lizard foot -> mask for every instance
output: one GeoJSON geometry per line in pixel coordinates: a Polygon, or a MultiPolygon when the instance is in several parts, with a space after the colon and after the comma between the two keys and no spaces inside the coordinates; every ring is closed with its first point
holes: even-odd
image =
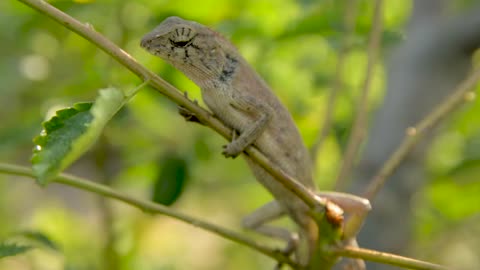
{"type": "MultiPolygon", "coordinates": [[[[181,116],[188,122],[194,122],[202,124],[198,118],[197,119],[196,115],[184,107],[182,106],[178,106],[178,111],[181,116]]],[[[187,93],[185,90],[184,95],[186,99],[190,100],[188,96],[188,91],[187,93]]],[[[197,105],[198,105],[198,101],[194,99],[192,102],[197,105]]]]}
{"type": "Polygon", "coordinates": [[[237,132],[234,130],[232,134],[232,141],[228,144],[223,146],[223,150],[222,153],[226,158],[233,157],[231,158],[236,158],[245,148],[241,146],[238,140],[236,140],[237,136],[237,132]]]}
{"type": "MultiPolygon", "coordinates": [[[[288,257],[297,250],[299,243],[299,238],[298,234],[294,233],[291,236],[290,240],[287,243],[286,247],[278,251],[283,255],[288,257]]],[[[282,268],[283,264],[284,263],[278,262],[275,267],[274,270],[279,270],[282,268]]]]}
{"type": "Polygon", "coordinates": [[[223,150],[222,153],[226,158],[233,157],[231,158],[236,158],[243,150],[238,147],[238,144],[235,143],[235,141],[223,146],[223,150]]]}
{"type": "MultiPolygon", "coordinates": [[[[190,100],[189,96],[188,97],[188,93],[186,90],[184,93],[184,97],[189,100],[190,100]]],[[[192,99],[194,100],[191,100],[195,105],[199,105],[197,100],[196,99],[192,99]]]]}
{"type": "Polygon", "coordinates": [[[198,118],[197,118],[195,114],[189,111],[189,110],[182,106],[178,106],[178,113],[188,122],[193,122],[197,123],[202,124],[198,118]]]}

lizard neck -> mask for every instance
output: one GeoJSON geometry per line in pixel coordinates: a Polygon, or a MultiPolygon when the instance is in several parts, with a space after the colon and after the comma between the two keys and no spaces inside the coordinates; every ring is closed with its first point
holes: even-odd
{"type": "Polygon", "coordinates": [[[223,52],[221,57],[217,58],[217,64],[211,65],[210,61],[203,59],[196,59],[193,61],[171,62],[174,66],[185,74],[185,75],[202,88],[211,88],[215,89],[227,87],[231,84],[233,79],[239,71],[242,60],[238,55],[232,52],[223,52]]]}
{"type": "Polygon", "coordinates": [[[206,88],[219,89],[232,87],[231,86],[234,78],[240,71],[242,60],[237,57],[239,56],[235,56],[231,53],[226,53],[225,56],[224,63],[221,69],[218,73],[214,72],[209,78],[200,83],[202,88],[206,88]]]}

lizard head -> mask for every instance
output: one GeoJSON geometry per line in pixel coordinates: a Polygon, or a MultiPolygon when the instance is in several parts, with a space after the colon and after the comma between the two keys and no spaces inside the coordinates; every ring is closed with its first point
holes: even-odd
{"type": "Polygon", "coordinates": [[[146,50],[154,55],[158,56],[171,64],[181,71],[199,85],[204,81],[213,78],[218,78],[224,71],[226,66],[231,64],[231,57],[234,47],[225,39],[217,33],[207,27],[193,21],[189,21],[178,17],[170,17],[165,20],[153,30],[142,38],[141,45],[146,50]]]}

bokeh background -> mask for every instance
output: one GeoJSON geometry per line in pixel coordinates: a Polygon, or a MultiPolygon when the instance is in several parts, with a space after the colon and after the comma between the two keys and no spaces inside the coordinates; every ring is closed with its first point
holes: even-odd
{"type": "MultiPolygon", "coordinates": [[[[122,0],[76,1],[51,1],[55,6],[83,22],[89,23],[141,62],[202,104],[199,89],[180,73],[138,47],[141,37],[168,16],[175,15],[211,26],[232,40],[243,55],[268,83],[292,113],[307,146],[313,145],[322,126],[329,92],[332,86],[338,54],[344,31],[342,27],[346,1],[242,0],[126,1],[122,0]]],[[[249,249],[167,217],[149,215],[124,204],[104,199],[96,195],[54,184],[41,188],[31,180],[0,174],[0,241],[30,241],[24,235],[34,235],[39,247],[25,254],[0,260],[0,269],[166,269],[269,269],[274,266],[271,260],[249,249]],[[38,235],[50,240],[41,242],[38,235]]],[[[174,209],[238,230],[241,217],[272,198],[256,181],[242,159],[228,160],[219,155],[225,140],[208,129],[184,121],[177,113],[176,105],[149,88],[143,90],[110,122],[96,145],[67,171],[73,174],[106,184],[140,198],[149,199],[156,193],[157,199],[169,201],[174,209]]],[[[0,1],[0,161],[28,166],[33,146],[32,139],[42,130],[41,123],[57,110],[78,102],[94,100],[99,89],[111,86],[127,91],[139,85],[141,81],[94,46],[41,14],[14,0],[0,1]]],[[[474,101],[447,119],[426,150],[424,162],[418,161],[424,173],[425,184],[407,198],[409,213],[395,213],[414,217],[408,245],[401,254],[469,269],[480,266],[480,181],[480,103],[474,101]]],[[[338,96],[332,131],[316,156],[314,176],[320,189],[331,189],[339,169],[355,112],[355,105],[365,73],[367,57],[366,48],[373,15],[373,1],[361,0],[359,4],[352,44],[345,56],[342,92],[338,96]]],[[[369,105],[372,118],[382,102],[385,91],[385,62],[392,48],[405,39],[406,24],[413,8],[410,0],[388,0],[384,7],[384,26],[379,63],[375,68],[369,105]]],[[[450,1],[448,12],[457,13],[469,8],[474,1],[450,1]]],[[[257,238],[261,241],[278,244],[267,239],[257,238]]]]}

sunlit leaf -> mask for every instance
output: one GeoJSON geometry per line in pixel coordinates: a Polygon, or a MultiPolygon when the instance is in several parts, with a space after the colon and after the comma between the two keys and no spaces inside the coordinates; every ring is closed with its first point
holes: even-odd
{"type": "Polygon", "coordinates": [[[113,88],[109,88],[100,90],[100,94],[94,103],[79,103],[70,108],[57,111],[55,116],[43,123],[44,129],[41,134],[34,139],[35,146],[32,161],[32,167],[35,175],[39,183],[43,185],[47,184],[51,179],[77,159],[90,148],[101,133],[104,127],[117,111],[123,106],[125,99],[122,92],[113,88]]]}

